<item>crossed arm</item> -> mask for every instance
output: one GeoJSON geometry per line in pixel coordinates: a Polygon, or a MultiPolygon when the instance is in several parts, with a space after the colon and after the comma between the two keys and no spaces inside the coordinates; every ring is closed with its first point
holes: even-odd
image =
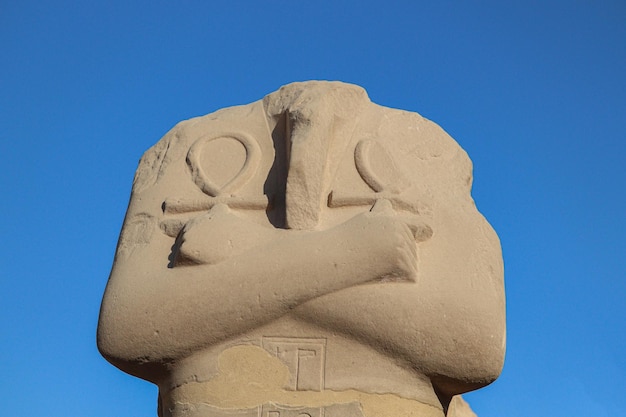
{"type": "MultiPolygon", "coordinates": [[[[102,354],[119,367],[135,369],[138,363],[162,363],[184,357],[196,350],[232,337],[276,319],[309,300],[350,287],[391,278],[395,281],[413,281],[416,273],[416,247],[413,235],[407,226],[391,213],[363,213],[329,230],[310,232],[274,229],[250,225],[250,238],[261,243],[212,264],[182,265],[167,269],[163,261],[171,247],[171,240],[156,232],[149,245],[135,249],[130,256],[115,262],[103,300],[98,331],[98,344],[102,354]]],[[[207,222],[224,222],[236,215],[226,212],[207,222]]],[[[231,242],[228,236],[213,235],[219,245],[231,242]]],[[[185,242],[179,249],[184,251],[185,242]]]]}

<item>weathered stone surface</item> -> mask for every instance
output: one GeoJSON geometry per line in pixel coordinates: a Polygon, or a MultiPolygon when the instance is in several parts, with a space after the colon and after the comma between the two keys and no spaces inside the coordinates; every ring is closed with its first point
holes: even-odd
{"type": "Polygon", "coordinates": [[[468,403],[459,395],[457,395],[451,400],[447,415],[449,417],[478,417],[472,410],[468,403]]]}
{"type": "Polygon", "coordinates": [[[180,123],[144,155],[138,168],[110,279],[103,300],[98,330],[98,346],[103,355],[121,370],[159,385],[159,415],[169,417],[231,416],[296,417],[354,417],[443,416],[452,396],[487,385],[500,375],[505,345],[503,270],[498,237],[476,209],[471,196],[471,163],[465,152],[440,127],[416,114],[371,104],[363,88],[336,82],[292,83],[252,104],[230,108],[180,123]]]}

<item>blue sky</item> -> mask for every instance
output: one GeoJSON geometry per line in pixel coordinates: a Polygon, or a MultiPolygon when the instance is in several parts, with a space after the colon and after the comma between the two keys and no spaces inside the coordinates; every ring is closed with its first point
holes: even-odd
{"type": "Polygon", "coordinates": [[[122,373],[100,358],[94,342],[98,310],[127,203],[134,171],[141,154],[179,121],[227,106],[252,102],[290,82],[312,79],[340,80],[362,85],[375,103],[417,112],[443,126],[461,145],[475,162],[473,198],[501,237],[505,262],[508,333],[507,359],[501,378],[489,387],[465,396],[479,416],[626,416],[626,244],[626,132],[626,3],[619,1],[426,1],[243,2],[163,1],[58,2],[3,2],[0,6],[0,174],[1,210],[0,349],[2,414],[10,416],[156,416],[156,388],[122,373]]]}

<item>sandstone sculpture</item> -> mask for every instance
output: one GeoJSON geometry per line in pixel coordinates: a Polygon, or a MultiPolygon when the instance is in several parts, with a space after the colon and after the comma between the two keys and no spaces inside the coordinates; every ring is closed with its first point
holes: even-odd
{"type": "Polygon", "coordinates": [[[121,370],[159,385],[159,417],[443,417],[454,395],[480,388],[496,379],[502,368],[505,344],[503,268],[498,237],[476,209],[471,195],[471,163],[465,152],[438,126],[416,114],[374,105],[361,87],[335,82],[292,83],[250,105],[229,108],[180,123],[143,156],[136,173],[131,198],[101,309],[97,342],[103,356],[121,370]]]}

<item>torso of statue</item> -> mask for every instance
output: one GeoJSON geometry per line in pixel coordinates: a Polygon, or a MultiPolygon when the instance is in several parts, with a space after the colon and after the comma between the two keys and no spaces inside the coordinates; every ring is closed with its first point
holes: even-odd
{"type": "Polygon", "coordinates": [[[470,166],[466,156],[448,136],[417,115],[375,106],[360,88],[338,83],[293,84],[251,105],[228,109],[178,125],[142,158],[102,308],[98,337],[100,350],[115,366],[159,385],[159,414],[163,417],[368,417],[415,416],[442,417],[452,395],[487,384],[499,374],[504,346],[504,322],[498,315],[504,308],[499,248],[495,234],[476,210],[469,196],[470,166]],[[460,200],[454,206],[443,204],[453,198],[460,200]]]}

